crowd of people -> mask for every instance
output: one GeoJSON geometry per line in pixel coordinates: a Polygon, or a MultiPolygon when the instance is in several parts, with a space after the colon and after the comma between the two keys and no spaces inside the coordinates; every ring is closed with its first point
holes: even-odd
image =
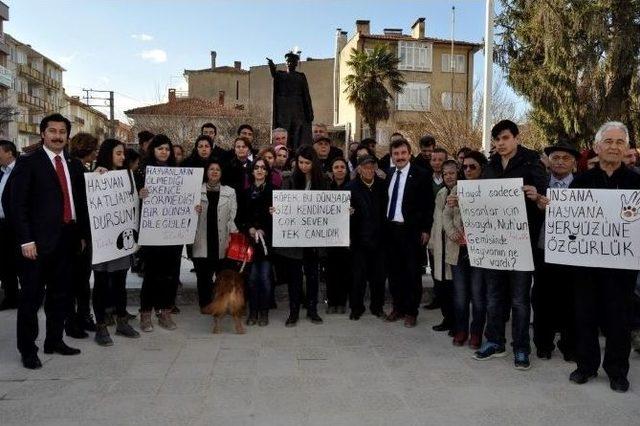
{"type": "Polygon", "coordinates": [[[0,309],[17,309],[17,345],[25,367],[33,370],[42,366],[37,353],[38,311],[43,303],[46,315],[45,352],[72,356],[81,352],[65,343],[62,335],[85,339],[91,331],[100,346],[114,345],[108,327],[115,326],[115,334],[134,339],[141,335],[130,323],[136,316],[127,311],[126,282],[129,269],[144,276],[140,296],[139,329],[151,333],[155,323],[168,330],[175,330],[176,296],[179,285],[183,246],[142,246],[137,254],[93,265],[83,173],[130,169],[132,191],[135,186],[141,199],[148,196],[145,180],[145,166],[203,168],[204,176],[197,211],[199,215],[194,243],[186,247],[196,275],[200,309],[211,303],[216,272],[233,265],[225,259],[231,233],[243,233],[254,246],[254,258],[245,271],[248,307],[246,325],[267,326],[274,303],[274,286],[287,284],[289,311],[285,326],[295,327],[304,308],[307,320],[320,325],[319,297],[321,281],[326,285],[326,315],[347,314],[355,322],[366,313],[365,296],[368,288],[369,313],[385,321],[415,328],[423,295],[422,276],[428,264],[433,277],[433,294],[425,309],[441,309],[442,319],[432,330],[449,333],[455,346],[469,346],[479,362],[506,355],[506,325],[510,321],[515,369],[530,369],[530,323],[533,309],[533,340],[539,360],[551,359],[556,346],[566,361],[577,365],[569,380],[580,385],[597,375],[601,361],[599,330],[607,338],[602,366],[614,391],[626,392],[631,346],[640,351],[640,316],[637,293],[638,271],[561,265],[544,262],[544,222],[548,188],[640,189],[637,151],[630,148],[628,129],[620,122],[605,122],[596,134],[590,155],[561,140],[539,153],[520,145],[518,125],[506,119],[492,128],[492,152],[489,157],[468,147],[451,154],[428,135],[421,137],[417,154],[401,133],[391,135],[388,152],[379,159],[376,139],[350,143],[345,151],[335,146],[325,125],[313,125],[313,144],[289,150],[286,129],[273,129],[271,143],[259,150],[254,149],[254,129],[246,123],[238,128],[231,151],[218,144],[217,127],[211,123],[204,124],[190,154],[163,134],[138,133],[139,151],[129,149],[120,141],[108,138],[100,143],[94,136],[82,132],[69,139],[72,124],[58,113],[45,117],[40,124],[42,143],[19,157],[14,143],[0,140],[1,192],[0,223],[1,277],[5,297],[0,309]],[[457,195],[457,180],[522,178],[535,272],[482,269],[471,264],[457,195]],[[274,190],[322,190],[351,191],[350,246],[328,248],[272,247],[272,194],[274,190]],[[392,304],[389,313],[384,311],[387,282],[392,304]],[[93,272],[93,291],[88,283],[93,272]]]}

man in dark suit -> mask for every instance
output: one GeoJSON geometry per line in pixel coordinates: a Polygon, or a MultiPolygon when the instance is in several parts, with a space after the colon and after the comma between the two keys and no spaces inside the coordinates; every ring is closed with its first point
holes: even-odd
{"type": "Polygon", "coordinates": [[[395,167],[390,169],[386,179],[386,186],[388,193],[388,201],[386,211],[387,255],[390,290],[393,298],[393,310],[385,319],[391,322],[404,318],[404,326],[415,327],[420,302],[422,297],[421,264],[422,252],[429,239],[429,234],[433,221],[434,199],[428,173],[421,168],[411,164],[411,147],[406,139],[397,139],[390,144],[390,153],[395,167]]]}
{"type": "Polygon", "coordinates": [[[81,351],[70,347],[63,342],[64,321],[70,306],[71,262],[73,255],[84,248],[88,231],[88,220],[82,163],[77,160],[72,160],[65,151],[71,128],[70,122],[60,114],[53,114],[44,118],[39,125],[43,145],[30,154],[20,158],[12,174],[10,182],[10,219],[15,229],[17,242],[22,254],[22,292],[17,314],[17,344],[25,368],[34,369],[43,367],[37,355],[38,347],[34,344],[38,334],[38,311],[46,294],[45,312],[46,316],[46,337],[44,343],[44,352],[48,354],[75,355],[81,351]]]}
{"type": "Polygon", "coordinates": [[[17,253],[14,233],[8,219],[8,182],[15,164],[17,156],[17,149],[13,142],[6,140],[0,140],[0,196],[5,200],[0,208],[0,258],[2,261],[2,267],[0,267],[0,282],[4,291],[4,298],[0,304],[0,310],[16,309],[18,297],[17,253]]]}

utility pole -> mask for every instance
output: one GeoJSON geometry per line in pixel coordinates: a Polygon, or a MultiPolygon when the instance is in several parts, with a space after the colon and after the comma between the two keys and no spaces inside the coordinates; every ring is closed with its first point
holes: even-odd
{"type": "Polygon", "coordinates": [[[103,108],[107,106],[109,107],[109,137],[111,138],[115,137],[115,131],[114,108],[114,91],[101,90],[87,89],[82,89],[85,94],[86,104],[91,107],[98,108],[103,108]],[[90,102],[91,100],[104,101],[110,102],[108,105],[102,104],[91,104],[90,102]],[[110,97],[94,97],[93,94],[96,93],[100,94],[104,93],[108,93],[110,97]]]}
{"type": "Polygon", "coordinates": [[[494,23],[494,9],[493,0],[486,0],[485,42],[484,51],[485,58],[484,69],[484,82],[483,105],[483,127],[482,148],[485,155],[489,154],[491,146],[490,130],[491,126],[492,83],[493,71],[493,51],[494,31],[493,27],[494,23]]]}

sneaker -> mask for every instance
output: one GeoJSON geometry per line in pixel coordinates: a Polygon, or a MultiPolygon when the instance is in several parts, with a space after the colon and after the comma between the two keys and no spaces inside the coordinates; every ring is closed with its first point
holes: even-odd
{"type": "Polygon", "coordinates": [[[159,325],[163,328],[169,330],[175,330],[177,327],[171,316],[171,309],[162,309],[160,312],[160,316],[158,322],[159,325]]]}
{"type": "Polygon", "coordinates": [[[96,331],[94,339],[97,344],[101,346],[112,346],[113,342],[109,334],[107,327],[103,324],[96,325],[96,331]]]}
{"type": "Polygon", "coordinates": [[[514,365],[515,369],[520,370],[526,370],[530,369],[530,365],[529,356],[526,352],[519,351],[515,353],[514,360],[514,365]]]}
{"type": "Polygon", "coordinates": [[[474,359],[479,360],[487,360],[493,358],[502,357],[506,355],[505,349],[497,344],[490,342],[485,342],[482,346],[473,356],[474,359]]]}
{"type": "Polygon", "coordinates": [[[117,318],[116,335],[122,336],[130,338],[139,338],[140,334],[128,323],[128,317],[117,318]]]}
{"type": "Polygon", "coordinates": [[[144,332],[149,332],[153,331],[152,317],[152,313],[150,312],[140,312],[140,329],[144,332]]]}

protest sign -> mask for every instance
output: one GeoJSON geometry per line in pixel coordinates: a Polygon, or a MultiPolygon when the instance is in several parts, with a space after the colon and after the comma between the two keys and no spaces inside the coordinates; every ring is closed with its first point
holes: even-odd
{"type": "Polygon", "coordinates": [[[190,244],[194,242],[198,219],[195,206],[200,204],[203,172],[203,168],[171,167],[157,167],[147,166],[146,171],[145,186],[150,194],[143,202],[140,223],[140,245],[158,246],[190,244]]]}
{"type": "Polygon", "coordinates": [[[92,265],[120,258],[134,253],[137,249],[139,198],[128,170],[119,170],[102,173],[85,173],[85,184],[92,242],[92,265]]]}
{"type": "Polygon", "coordinates": [[[501,270],[534,271],[525,201],[522,178],[516,179],[494,179],[463,181],[458,181],[457,186],[458,201],[466,237],[471,265],[477,267],[501,270]]]}
{"type": "Polygon", "coordinates": [[[640,190],[582,189],[549,189],[548,196],[550,201],[546,209],[545,240],[545,262],[576,266],[599,267],[621,269],[640,270],[640,190]]]}
{"type": "Polygon", "coordinates": [[[350,191],[273,191],[273,247],[347,247],[349,243],[350,191]]]}

